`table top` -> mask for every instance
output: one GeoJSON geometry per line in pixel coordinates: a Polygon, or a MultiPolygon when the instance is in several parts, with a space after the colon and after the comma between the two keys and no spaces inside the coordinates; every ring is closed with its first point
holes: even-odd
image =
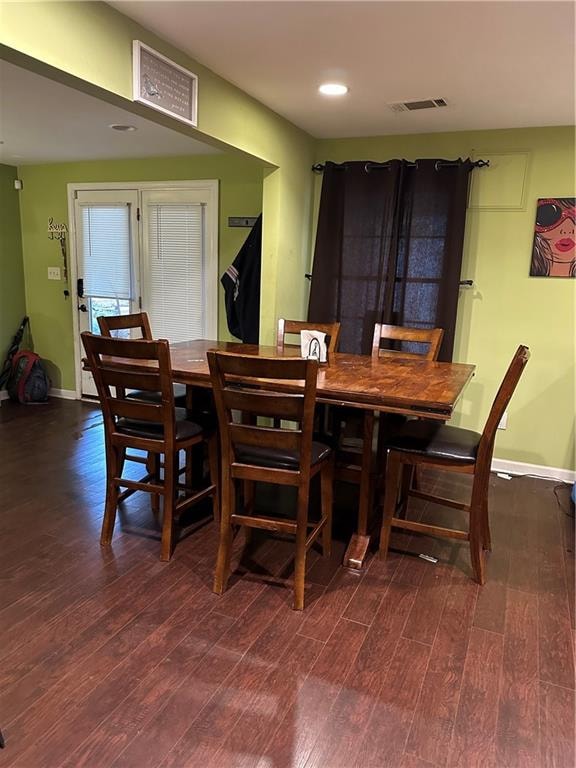
{"type": "MultiPolygon", "coordinates": [[[[407,413],[445,420],[450,417],[465,387],[473,375],[475,367],[467,364],[443,363],[403,358],[393,353],[375,359],[370,356],[337,353],[332,355],[328,363],[320,366],[317,387],[317,401],[379,411],[407,413]]],[[[207,339],[171,344],[172,371],[175,381],[191,385],[210,386],[210,379],[206,351],[213,349],[263,357],[300,356],[299,346],[278,349],[274,346],[248,345],[232,342],[218,342],[207,339]]],[[[296,385],[286,385],[286,391],[297,389],[296,385]]]]}

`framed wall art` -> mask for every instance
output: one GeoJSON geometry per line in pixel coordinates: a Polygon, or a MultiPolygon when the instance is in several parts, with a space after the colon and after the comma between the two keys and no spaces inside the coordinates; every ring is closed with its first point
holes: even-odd
{"type": "Polygon", "coordinates": [[[535,227],[530,272],[530,276],[545,277],[576,277],[576,241],[575,232],[576,210],[576,198],[566,198],[559,197],[538,199],[537,204],[535,227]]]}

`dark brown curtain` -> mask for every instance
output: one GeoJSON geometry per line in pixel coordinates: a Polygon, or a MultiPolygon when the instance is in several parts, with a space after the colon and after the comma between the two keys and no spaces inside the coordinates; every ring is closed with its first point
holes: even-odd
{"type": "Polygon", "coordinates": [[[442,327],[445,333],[439,360],[452,360],[463,243],[469,171],[474,167],[470,161],[425,160],[413,162],[394,160],[383,163],[356,161],[339,165],[327,162],[324,169],[310,297],[308,319],[317,322],[342,322],[340,349],[346,352],[369,354],[371,347],[374,324],[379,322],[425,328],[442,327]]]}

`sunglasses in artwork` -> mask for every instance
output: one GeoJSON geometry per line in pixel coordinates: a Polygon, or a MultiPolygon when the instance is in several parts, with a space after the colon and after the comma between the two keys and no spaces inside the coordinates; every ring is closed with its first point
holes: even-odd
{"type": "Polygon", "coordinates": [[[568,218],[575,222],[576,218],[576,205],[565,205],[557,200],[551,199],[543,199],[538,201],[535,230],[540,233],[548,231],[556,227],[562,221],[568,218]]]}

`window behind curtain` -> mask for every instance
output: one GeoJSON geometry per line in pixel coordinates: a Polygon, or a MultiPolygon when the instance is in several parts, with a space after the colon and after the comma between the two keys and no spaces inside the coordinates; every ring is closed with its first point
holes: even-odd
{"type": "MultiPolygon", "coordinates": [[[[454,161],[419,160],[414,163],[395,160],[383,164],[358,161],[338,165],[326,163],[322,188],[308,320],[322,322],[340,321],[342,325],[340,348],[344,352],[370,353],[374,322],[422,328],[442,327],[445,332],[439,360],[451,360],[456,318],[469,172],[473,165],[468,161],[454,161]]],[[[422,352],[421,345],[403,343],[402,348],[414,352],[422,352]]]]}

